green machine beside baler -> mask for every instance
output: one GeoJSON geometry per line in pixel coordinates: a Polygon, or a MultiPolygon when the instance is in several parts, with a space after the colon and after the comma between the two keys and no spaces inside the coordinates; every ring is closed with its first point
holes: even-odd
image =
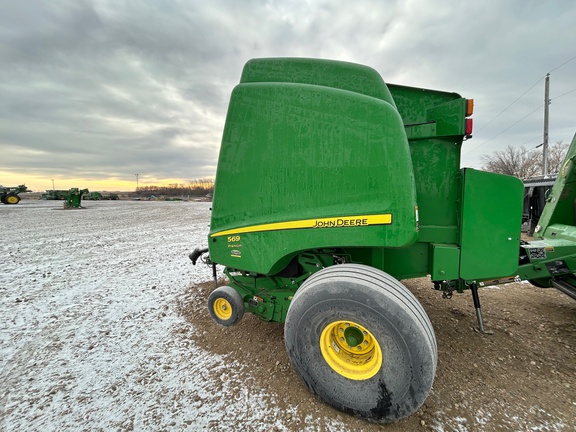
{"type": "Polygon", "coordinates": [[[461,142],[471,136],[473,103],[458,94],[386,84],[375,70],[361,65],[326,60],[273,58],[251,60],[245,65],[239,85],[232,91],[218,162],[208,248],[195,250],[190,256],[194,263],[207,250],[216,277],[216,264],[223,265],[230,284],[215,289],[208,298],[209,313],[220,325],[231,326],[249,311],[265,321],[285,322],[285,345],[293,367],[309,390],[337,409],[374,421],[388,422],[413,414],[427,398],[436,372],[437,352],[434,330],[422,306],[399,280],[430,275],[434,288],[447,292],[471,289],[480,331],[484,331],[477,286],[525,278],[540,286],[554,286],[568,293],[576,292],[576,232],[574,217],[576,143],[572,146],[536,232],[542,239],[529,244],[520,241],[524,184],[517,178],[460,167],[461,142]]]}

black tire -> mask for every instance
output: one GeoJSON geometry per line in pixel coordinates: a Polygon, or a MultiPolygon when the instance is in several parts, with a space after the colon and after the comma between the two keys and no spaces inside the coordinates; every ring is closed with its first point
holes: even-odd
{"type": "Polygon", "coordinates": [[[295,294],[288,311],[285,326],[285,343],[291,363],[308,389],[327,403],[344,412],[376,422],[391,422],[413,414],[423,403],[429,394],[436,371],[437,349],[434,331],[427,315],[417,299],[398,281],[382,271],[365,265],[343,264],[321,270],[309,278],[295,294]],[[363,350],[363,344],[373,347],[372,351],[356,355],[356,349],[363,350]],[[355,338],[345,334],[349,329],[360,336],[355,338]],[[377,361],[379,349],[381,362],[377,361]]]}
{"type": "Polygon", "coordinates": [[[233,288],[229,286],[223,286],[216,289],[209,295],[208,302],[208,307],[211,317],[219,324],[226,327],[236,324],[244,316],[244,301],[238,292],[233,288]]]}

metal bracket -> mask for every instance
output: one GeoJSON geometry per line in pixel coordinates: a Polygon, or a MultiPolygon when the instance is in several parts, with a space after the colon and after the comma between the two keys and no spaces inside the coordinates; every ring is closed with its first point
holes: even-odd
{"type": "Polygon", "coordinates": [[[450,299],[452,298],[454,289],[451,284],[447,281],[443,281],[442,284],[442,292],[443,290],[442,297],[444,299],[450,299]]]}
{"type": "Polygon", "coordinates": [[[471,290],[473,298],[474,305],[476,312],[477,320],[478,324],[478,328],[473,328],[476,332],[481,334],[490,335],[495,332],[485,329],[483,319],[478,291],[478,287],[476,281],[473,281],[469,286],[471,290]]]}

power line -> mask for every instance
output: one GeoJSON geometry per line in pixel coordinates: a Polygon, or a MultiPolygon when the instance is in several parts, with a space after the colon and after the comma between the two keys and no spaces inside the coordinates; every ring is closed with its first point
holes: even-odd
{"type": "MultiPolygon", "coordinates": [[[[539,134],[539,136],[533,138],[527,141],[520,145],[523,146],[529,143],[538,139],[542,139],[542,138],[539,134]]],[[[537,148],[542,145],[542,143],[540,144],[536,147],[534,148],[537,148]]]]}
{"type": "Polygon", "coordinates": [[[542,108],[545,105],[541,105],[535,109],[502,131],[497,134],[493,136],[489,139],[485,141],[481,144],[467,152],[463,154],[467,154],[473,151],[475,151],[489,142],[495,138],[501,135],[523,120],[542,108]]]}
{"type": "Polygon", "coordinates": [[[541,77],[531,86],[523,93],[517,98],[509,105],[497,115],[476,132],[477,134],[481,131],[491,123],[495,120],[512,106],[526,94],[533,88],[542,81],[545,77],[541,77]]]}
{"type": "MultiPolygon", "coordinates": [[[[476,134],[480,132],[505,112],[517,102],[533,88],[540,83],[545,76],[540,78],[531,86],[523,93],[517,98],[509,105],[493,118],[476,131],[476,134]]],[[[488,142],[505,132],[531,114],[535,111],[533,111],[504,130],[470,151],[474,151],[488,142]]],[[[549,71],[549,73],[556,71],[570,62],[576,59],[576,55],[549,71]]],[[[576,90],[574,89],[553,99],[557,99],[570,93],[576,90]]]]}
{"type": "Polygon", "coordinates": [[[561,96],[558,96],[550,100],[555,100],[566,95],[575,91],[576,91],[576,87],[575,89],[573,89],[560,95],[561,96]]]}
{"type": "Polygon", "coordinates": [[[550,71],[549,73],[553,72],[558,69],[575,59],[576,59],[576,54],[575,56],[571,58],[555,68],[550,71]]]}

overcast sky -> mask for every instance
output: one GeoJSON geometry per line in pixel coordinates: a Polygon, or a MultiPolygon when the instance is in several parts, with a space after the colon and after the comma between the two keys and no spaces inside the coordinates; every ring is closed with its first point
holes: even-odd
{"type": "Polygon", "coordinates": [[[542,142],[544,93],[544,76],[551,72],[550,142],[570,142],[576,130],[576,5],[573,0],[451,0],[281,0],[52,0],[48,1],[0,0],[0,185],[26,184],[34,190],[50,189],[54,178],[56,188],[134,189],[138,172],[140,186],[180,182],[214,175],[229,94],[238,81],[244,63],[251,58],[279,56],[315,57],[356,62],[374,67],[387,82],[450,91],[475,99],[474,138],[463,145],[463,166],[481,167],[481,157],[509,144],[533,148],[542,142]]]}

